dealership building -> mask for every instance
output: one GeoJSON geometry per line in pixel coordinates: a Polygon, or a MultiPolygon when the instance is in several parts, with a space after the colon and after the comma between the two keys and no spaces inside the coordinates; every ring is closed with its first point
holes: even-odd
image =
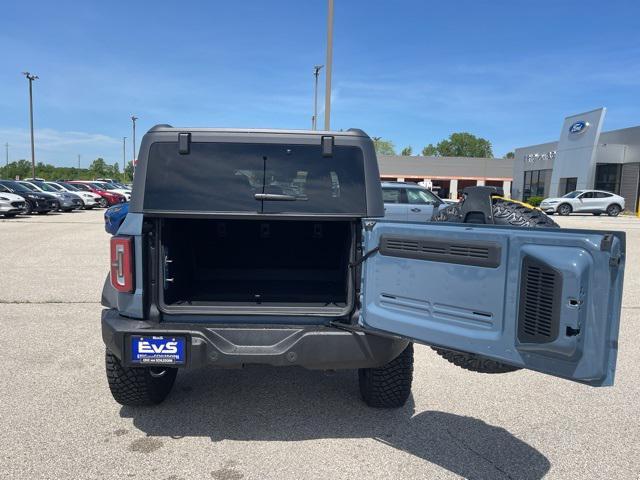
{"type": "Polygon", "coordinates": [[[640,126],[601,132],[602,125],[606,111],[603,107],[593,111],[567,117],[564,122],[559,140],[515,149],[512,191],[513,198],[526,201],[530,197],[550,197],[561,196],[573,190],[586,189],[606,190],[624,197],[627,211],[636,212],[638,208],[638,199],[640,187],[640,126]]]}
{"type": "Polygon", "coordinates": [[[378,162],[382,181],[399,181],[419,183],[431,189],[442,198],[457,199],[465,187],[479,185],[494,186],[502,190],[507,197],[510,191],[514,167],[512,159],[460,157],[404,156],[390,155],[378,155],[378,162]]]}

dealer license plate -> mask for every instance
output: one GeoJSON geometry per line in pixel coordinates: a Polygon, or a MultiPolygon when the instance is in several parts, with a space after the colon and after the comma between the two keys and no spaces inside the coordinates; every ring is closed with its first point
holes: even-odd
{"type": "Polygon", "coordinates": [[[180,364],[184,364],[186,355],[186,341],[184,337],[146,336],[131,336],[131,362],[143,364],[161,364],[165,365],[180,364]]]}

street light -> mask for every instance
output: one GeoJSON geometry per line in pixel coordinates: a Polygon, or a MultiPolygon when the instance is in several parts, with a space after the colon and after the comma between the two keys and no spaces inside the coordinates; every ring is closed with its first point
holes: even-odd
{"type": "Polygon", "coordinates": [[[138,118],[134,115],[131,116],[132,124],[132,134],[133,132],[132,139],[133,143],[132,147],[133,151],[133,161],[134,167],[135,169],[136,157],[136,123],[135,123],[138,118]]]}
{"type": "Polygon", "coordinates": [[[327,37],[327,48],[326,71],[325,102],[325,121],[324,130],[330,130],[330,119],[331,97],[332,58],[333,46],[333,26],[334,4],[334,0],[328,0],[327,37]]]}
{"type": "Polygon", "coordinates": [[[30,116],[31,147],[32,167],[32,177],[36,179],[35,166],[35,154],[34,139],[33,116],[33,104],[32,85],[33,81],[38,79],[38,76],[29,72],[21,72],[29,80],[29,94],[30,116]]]}
{"type": "Polygon", "coordinates": [[[124,136],[123,137],[123,178],[126,182],[126,172],[125,174],[126,166],[126,138],[128,137],[124,136]]]}
{"type": "Polygon", "coordinates": [[[9,146],[8,141],[6,144],[5,142],[6,154],[6,165],[8,168],[9,158],[9,146]]]}
{"type": "Polygon", "coordinates": [[[318,91],[318,79],[320,70],[325,66],[323,65],[315,65],[314,68],[315,83],[314,88],[314,113],[312,119],[312,130],[317,130],[317,113],[318,91]]]}

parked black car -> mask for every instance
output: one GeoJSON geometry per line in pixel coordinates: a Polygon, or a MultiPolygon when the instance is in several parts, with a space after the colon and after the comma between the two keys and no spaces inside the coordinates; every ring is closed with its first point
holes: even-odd
{"type": "Polygon", "coordinates": [[[58,210],[59,204],[55,196],[47,193],[32,191],[20,183],[10,180],[0,180],[0,184],[10,190],[10,192],[20,196],[25,199],[26,204],[24,210],[25,214],[35,213],[42,214],[46,214],[52,211],[58,210]]]}

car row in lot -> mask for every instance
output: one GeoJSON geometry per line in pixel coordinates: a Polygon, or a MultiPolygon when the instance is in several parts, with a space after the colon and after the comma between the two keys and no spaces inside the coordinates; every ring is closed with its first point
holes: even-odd
{"type": "Polygon", "coordinates": [[[91,209],[97,207],[105,208],[110,206],[129,202],[131,195],[131,190],[122,184],[102,181],[71,180],[65,181],[48,181],[41,179],[28,179],[26,180],[0,180],[0,215],[11,217],[21,214],[46,214],[52,211],[60,211],[67,212],[80,209],[91,209]]]}
{"type": "Polygon", "coordinates": [[[577,190],[568,193],[561,197],[551,198],[545,198],[540,204],[539,208],[548,214],[552,214],[556,213],[564,216],[574,213],[591,213],[596,216],[605,213],[610,216],[618,216],[625,208],[625,198],[610,192],[599,190],[577,190]]]}

